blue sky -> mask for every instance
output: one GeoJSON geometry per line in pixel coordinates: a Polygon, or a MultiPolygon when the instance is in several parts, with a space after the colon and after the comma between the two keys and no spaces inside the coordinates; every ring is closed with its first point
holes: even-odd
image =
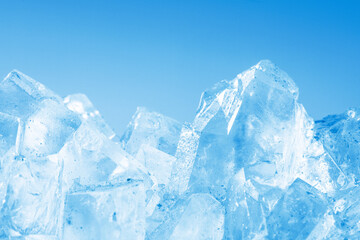
{"type": "Polygon", "coordinates": [[[15,68],[43,83],[62,96],[80,92],[86,93],[108,122],[119,133],[123,130],[138,106],[144,106],[182,121],[192,121],[202,91],[223,79],[231,79],[237,74],[255,64],[262,59],[270,59],[288,73],[300,87],[300,99],[311,116],[317,119],[329,114],[343,112],[348,107],[360,105],[360,1],[265,1],[261,0],[249,1],[156,1],[90,1],[51,1],[1,0],[0,5],[0,73],[2,77],[15,68]]]}

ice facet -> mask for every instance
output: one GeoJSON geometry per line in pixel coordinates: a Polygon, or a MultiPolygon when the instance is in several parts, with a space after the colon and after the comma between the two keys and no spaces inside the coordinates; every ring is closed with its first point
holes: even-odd
{"type": "Polygon", "coordinates": [[[205,194],[198,194],[190,196],[190,201],[179,221],[171,235],[169,239],[199,239],[214,239],[214,240],[223,238],[224,226],[224,210],[219,202],[209,195],[205,194]]]}
{"type": "MultiPolygon", "coordinates": [[[[264,237],[267,235],[266,222],[265,215],[266,217],[266,210],[261,199],[261,197],[249,180],[246,180],[244,169],[241,169],[230,181],[225,203],[226,212],[225,221],[226,225],[225,234],[226,239],[259,239],[264,237]]],[[[272,189],[273,193],[278,193],[277,199],[282,196],[274,189],[272,189]]]]}
{"type": "Polygon", "coordinates": [[[57,153],[62,148],[69,137],[80,126],[81,122],[77,116],[60,103],[49,99],[47,99],[39,103],[38,108],[25,122],[24,131],[21,141],[20,149],[21,155],[28,156],[43,156],[57,153]]]}
{"type": "Polygon", "coordinates": [[[268,239],[305,239],[311,232],[322,216],[326,212],[327,202],[325,196],[315,188],[298,178],[288,189],[283,197],[278,202],[267,219],[268,239]]]}
{"type": "Polygon", "coordinates": [[[20,160],[12,159],[13,163],[11,169],[12,174],[9,177],[9,181],[5,201],[1,211],[2,219],[2,227],[7,237],[24,236],[31,234],[43,234],[55,236],[57,235],[60,225],[59,219],[61,214],[60,210],[61,206],[61,183],[62,163],[57,161],[56,157],[50,156],[45,157],[31,158],[20,160]]]}
{"type": "Polygon", "coordinates": [[[168,210],[168,216],[164,221],[152,234],[148,236],[148,239],[222,239],[224,231],[224,208],[218,201],[208,194],[194,194],[186,199],[181,199],[168,210]]]}
{"type": "Polygon", "coordinates": [[[61,98],[53,93],[52,91],[47,89],[45,86],[20,72],[15,70],[8,74],[6,78],[0,83],[0,112],[6,113],[12,115],[22,118],[27,118],[36,108],[38,102],[44,99],[52,99],[60,102],[61,98]]]}
{"type": "Polygon", "coordinates": [[[128,184],[106,188],[99,188],[94,191],[90,191],[68,194],[65,199],[64,220],[63,239],[91,240],[122,239],[126,240],[131,239],[144,239],[145,233],[145,200],[145,191],[142,182],[136,182],[128,184]]]}
{"type": "Polygon", "coordinates": [[[64,161],[63,181],[65,189],[70,189],[74,191],[90,189],[94,189],[98,186],[104,186],[121,182],[125,182],[129,179],[141,179],[143,178],[141,170],[138,166],[136,161],[128,154],[123,150],[119,144],[108,139],[100,130],[93,128],[91,124],[84,122],[68,141],[58,154],[58,157],[64,161]]]}
{"type": "Polygon", "coordinates": [[[76,113],[81,117],[83,121],[88,121],[92,123],[97,129],[110,139],[114,138],[116,134],[114,132],[101,116],[99,112],[93,105],[86,95],[82,94],[74,94],[67,96],[64,100],[64,102],[68,108],[72,111],[76,113]]]}
{"type": "Polygon", "coordinates": [[[337,192],[332,204],[329,205],[329,214],[325,215],[323,219],[324,224],[317,226],[317,229],[314,229],[314,235],[320,233],[322,238],[333,239],[358,239],[360,236],[360,227],[359,223],[360,213],[359,196],[360,192],[360,188],[357,186],[348,189],[337,192]]]}
{"type": "Polygon", "coordinates": [[[4,156],[10,149],[11,148],[16,148],[16,141],[19,136],[21,130],[20,127],[20,119],[16,117],[3,113],[0,112],[0,156],[4,156]]]}
{"type": "Polygon", "coordinates": [[[330,115],[321,120],[316,121],[316,136],[322,143],[326,150],[340,169],[345,173],[346,177],[357,183],[360,181],[359,175],[360,173],[360,119],[359,110],[354,108],[355,109],[350,109],[345,113],[337,115],[330,115]]]}
{"type": "Polygon", "coordinates": [[[169,191],[175,194],[182,194],[186,191],[188,187],[188,183],[192,172],[193,166],[197,152],[199,141],[199,133],[196,132],[191,125],[186,124],[182,128],[178,145],[175,155],[176,159],[173,165],[171,173],[171,180],[169,186],[169,191]]]}
{"type": "Polygon", "coordinates": [[[145,166],[145,167],[156,179],[158,184],[163,184],[161,185],[167,186],[169,182],[171,174],[171,170],[174,162],[177,161],[175,157],[168,154],[148,145],[143,144],[136,155],[136,159],[145,166]]]}
{"type": "Polygon", "coordinates": [[[177,121],[158,113],[149,111],[145,108],[139,107],[133,117],[125,132],[121,138],[121,141],[126,151],[135,156],[137,152],[142,144],[146,144],[162,151],[170,155],[174,155],[176,150],[181,128],[181,124],[177,122],[177,121]]]}

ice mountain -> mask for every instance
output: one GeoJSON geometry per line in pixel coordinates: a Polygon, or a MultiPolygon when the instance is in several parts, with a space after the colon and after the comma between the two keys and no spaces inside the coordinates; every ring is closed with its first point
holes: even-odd
{"type": "Polygon", "coordinates": [[[88,98],[82,94],[75,94],[62,98],[40,83],[17,71],[12,71],[0,84],[0,239],[150,239],[358,239],[360,230],[359,185],[360,114],[358,109],[351,109],[342,114],[330,116],[315,122],[298,101],[298,87],[288,75],[268,60],[264,60],[229,81],[221,81],[203,93],[194,120],[187,123],[182,123],[158,113],[139,106],[123,135],[117,136],[88,98]]]}

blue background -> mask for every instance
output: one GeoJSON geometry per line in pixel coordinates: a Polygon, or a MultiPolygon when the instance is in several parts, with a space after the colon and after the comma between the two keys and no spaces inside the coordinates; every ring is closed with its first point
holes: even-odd
{"type": "Polygon", "coordinates": [[[350,106],[360,106],[360,6],[359,1],[214,1],[83,1],[37,1],[1,0],[0,5],[0,73],[2,77],[15,68],[43,83],[62,96],[72,93],[84,92],[116,131],[121,132],[138,106],[144,106],[182,121],[192,121],[202,91],[222,79],[231,79],[237,74],[255,64],[262,59],[270,59],[287,72],[295,81],[300,89],[300,99],[311,116],[317,119],[328,114],[342,112],[350,106]]]}

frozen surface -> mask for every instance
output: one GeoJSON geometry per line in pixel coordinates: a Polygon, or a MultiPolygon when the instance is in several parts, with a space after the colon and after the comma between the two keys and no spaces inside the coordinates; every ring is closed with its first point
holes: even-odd
{"type": "Polygon", "coordinates": [[[72,94],[63,99],[40,83],[14,69],[0,84],[0,239],[54,240],[83,239],[306,239],[359,239],[360,225],[360,178],[360,109],[352,108],[342,114],[328,116],[315,122],[298,101],[299,90],[293,80],[283,71],[268,60],[264,60],[229,81],[223,80],[203,93],[194,120],[188,123],[182,123],[156,112],[139,107],[123,134],[117,135],[106,122],[88,98],[82,94],[72,94]]]}

